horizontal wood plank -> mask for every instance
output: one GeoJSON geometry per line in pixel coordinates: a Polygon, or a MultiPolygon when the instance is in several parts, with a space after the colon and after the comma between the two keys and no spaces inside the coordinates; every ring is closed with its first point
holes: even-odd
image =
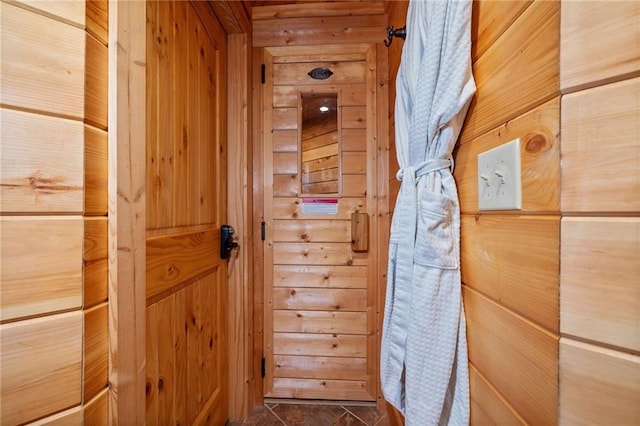
{"type": "Polygon", "coordinates": [[[278,242],[274,243],[273,258],[274,264],[293,265],[350,265],[354,263],[353,255],[350,243],[288,243],[278,242]]]}
{"type": "Polygon", "coordinates": [[[469,365],[470,397],[470,425],[477,425],[524,426],[526,424],[515,411],[497,391],[477,370],[472,364],[469,365]]]}
{"type": "Polygon", "coordinates": [[[3,41],[0,74],[3,89],[0,93],[0,103],[4,105],[81,119],[84,113],[85,30],[3,2],[0,5],[0,13],[2,20],[0,35],[3,41]]]}
{"type": "Polygon", "coordinates": [[[214,228],[208,230],[165,235],[147,238],[146,252],[147,256],[147,299],[195,278],[202,274],[215,268],[219,262],[220,250],[220,229],[214,228]]]}
{"type": "Polygon", "coordinates": [[[270,397],[283,398],[337,400],[370,401],[375,400],[375,396],[371,395],[367,392],[368,385],[366,381],[334,380],[314,379],[274,378],[273,389],[264,396],[270,397]]]}
{"type": "Polygon", "coordinates": [[[108,327],[108,306],[106,303],[84,311],[83,379],[83,400],[87,401],[92,398],[108,386],[108,358],[109,354],[108,327]]]}
{"type": "Polygon", "coordinates": [[[273,195],[276,197],[294,197],[298,196],[299,192],[299,183],[298,178],[296,174],[282,174],[278,175],[273,175],[273,195]]]}
{"type": "Polygon", "coordinates": [[[83,405],[84,423],[86,425],[107,425],[109,422],[109,389],[105,389],[95,397],[87,402],[83,405]]]}
{"type": "Polygon", "coordinates": [[[41,15],[54,18],[81,28],[85,27],[85,2],[79,2],[59,0],[50,0],[46,1],[40,0],[8,0],[7,3],[13,3],[41,15]]]}
{"type": "Polygon", "coordinates": [[[84,118],[85,122],[104,130],[108,127],[107,121],[108,101],[108,55],[107,46],[90,34],[86,34],[85,80],[85,113],[84,118]]]}
{"type": "Polygon", "coordinates": [[[640,218],[594,218],[566,217],[562,219],[561,268],[560,283],[561,329],[562,333],[621,347],[640,352],[640,281],[640,218]]]}
{"type": "Polygon", "coordinates": [[[561,33],[560,84],[563,92],[595,85],[631,74],[638,74],[640,67],[640,26],[637,21],[640,14],[640,4],[635,1],[620,1],[618,2],[563,2],[561,10],[561,33]]]}
{"type": "Polygon", "coordinates": [[[275,220],[273,224],[273,237],[274,241],[289,242],[350,242],[351,238],[350,226],[350,222],[345,220],[310,220],[275,220]]]}
{"type": "Polygon", "coordinates": [[[360,174],[343,174],[343,196],[348,197],[365,197],[367,194],[367,176],[360,174]]]}
{"type": "Polygon", "coordinates": [[[367,380],[366,358],[336,357],[302,357],[296,356],[276,355],[274,358],[274,378],[281,378],[321,379],[340,380],[367,380]]]}
{"type": "Polygon", "coordinates": [[[340,334],[366,334],[367,330],[367,316],[366,312],[346,312],[324,311],[306,311],[274,310],[273,329],[276,332],[340,334]]]}
{"type": "Polygon", "coordinates": [[[273,82],[274,86],[309,85],[315,86],[315,90],[319,90],[318,86],[328,85],[360,83],[365,80],[365,61],[334,62],[313,62],[307,63],[303,62],[280,64],[274,64],[273,82]],[[329,68],[333,73],[330,77],[324,80],[319,80],[312,78],[309,74],[315,68],[329,68]]]}
{"type": "Polygon", "coordinates": [[[275,287],[315,287],[338,288],[366,288],[367,284],[367,272],[365,266],[324,266],[316,265],[312,266],[294,265],[274,265],[273,279],[275,287]]]}
{"type": "Polygon", "coordinates": [[[560,239],[560,216],[461,215],[461,262],[462,280],[468,286],[488,296],[514,311],[556,333],[559,329],[558,318],[560,239]]]}
{"type": "Polygon", "coordinates": [[[0,319],[3,321],[82,307],[82,257],[83,221],[81,217],[9,217],[5,216],[0,218],[1,248],[1,256],[2,268],[0,273],[2,284],[0,288],[0,319]]]}
{"type": "Polygon", "coordinates": [[[343,152],[352,151],[357,151],[362,152],[366,151],[367,145],[366,133],[366,129],[351,129],[343,128],[342,130],[341,147],[343,152]]]}
{"type": "Polygon", "coordinates": [[[273,130],[294,130],[298,128],[298,114],[296,108],[274,108],[272,120],[273,130]]]}
{"type": "Polygon", "coordinates": [[[0,352],[2,359],[2,368],[0,372],[0,384],[2,396],[2,409],[0,413],[0,423],[5,424],[21,424],[38,419],[79,404],[81,400],[82,338],[82,311],[61,314],[0,325],[0,352]]]}
{"type": "Polygon", "coordinates": [[[365,174],[367,167],[367,159],[366,152],[342,152],[342,172],[346,174],[365,174]]]}
{"type": "Polygon", "coordinates": [[[298,157],[296,152],[286,152],[282,153],[278,152],[274,152],[273,157],[273,174],[296,174],[298,170],[298,165],[297,163],[298,157]]]}
{"type": "Polygon", "coordinates": [[[562,211],[568,212],[640,212],[640,115],[640,78],[636,78],[563,96],[562,101],[562,143],[561,147],[562,167],[562,211]]]}
{"type": "MultiPolygon", "coordinates": [[[[345,44],[368,43],[380,42],[381,38],[381,30],[388,24],[385,15],[353,16],[342,17],[338,16],[329,18],[318,17],[277,19],[271,20],[253,20],[252,42],[254,47],[305,45],[321,45],[334,44],[338,39],[345,44]]],[[[382,38],[384,38],[384,31],[382,31],[382,38]]]]}
{"type": "Polygon", "coordinates": [[[366,128],[367,120],[367,112],[366,107],[362,106],[352,106],[348,107],[342,107],[342,120],[341,124],[343,129],[361,129],[366,128]]]}
{"type": "Polygon", "coordinates": [[[382,2],[334,2],[336,3],[328,2],[319,9],[317,4],[311,3],[303,3],[280,5],[276,4],[272,5],[256,6],[252,7],[251,12],[251,16],[253,20],[269,20],[273,19],[326,16],[344,16],[382,14],[386,13],[382,2]]]}
{"type": "Polygon", "coordinates": [[[355,357],[366,357],[366,336],[352,335],[328,334],[285,333],[274,333],[273,344],[273,353],[283,355],[324,356],[355,357]]]}
{"type": "Polygon", "coordinates": [[[525,112],[558,94],[559,90],[559,2],[537,1],[530,5],[486,52],[475,63],[473,67],[474,76],[477,86],[477,91],[470,107],[461,136],[462,141],[472,139],[525,112]]]}
{"type": "MultiPolygon", "coordinates": [[[[3,212],[82,212],[83,206],[83,126],[81,122],[1,108],[0,113],[0,129],[2,140],[0,164],[0,205],[3,212]]],[[[6,83],[3,79],[3,92],[6,83]]]]}
{"type": "MultiPolygon", "coordinates": [[[[282,197],[278,197],[273,199],[273,215],[274,219],[288,219],[293,218],[316,219],[327,219],[326,215],[303,214],[302,209],[302,200],[298,198],[282,197]]],[[[344,197],[338,199],[338,213],[330,217],[333,219],[350,219],[353,212],[367,212],[367,202],[366,198],[348,198],[344,197]]]]}
{"type": "Polygon", "coordinates": [[[472,42],[471,47],[472,59],[475,61],[505,32],[524,11],[534,0],[503,1],[482,0],[473,2],[472,19],[472,42]]]}
{"type": "Polygon", "coordinates": [[[522,417],[528,424],[556,424],[558,415],[558,338],[525,321],[471,289],[464,286],[463,291],[467,323],[467,333],[470,361],[522,417]]]}
{"type": "Polygon", "coordinates": [[[364,311],[367,307],[367,297],[366,290],[354,289],[300,288],[274,288],[273,293],[273,303],[274,309],[301,310],[324,310],[347,311],[364,311]]]}
{"type": "Polygon", "coordinates": [[[108,198],[107,194],[108,182],[107,158],[108,154],[107,141],[107,133],[104,131],[85,124],[84,131],[85,142],[84,147],[84,215],[106,215],[108,198]]]}
{"type": "Polygon", "coordinates": [[[640,417],[640,405],[638,400],[640,393],[640,357],[564,338],[560,340],[560,413],[559,424],[564,426],[589,424],[634,425],[640,417]]]}
{"type": "Polygon", "coordinates": [[[361,106],[366,104],[366,85],[361,83],[347,84],[339,84],[334,83],[323,86],[312,86],[308,85],[300,86],[295,85],[281,86],[274,86],[273,91],[273,107],[298,107],[298,96],[299,92],[308,93],[339,93],[339,104],[343,106],[361,106]]]}
{"type": "Polygon", "coordinates": [[[549,212],[558,212],[560,208],[560,119],[560,99],[556,98],[526,113],[475,139],[463,142],[457,149],[455,156],[455,166],[454,175],[458,188],[461,212],[465,213],[478,212],[478,193],[477,156],[481,153],[518,138],[520,139],[522,211],[549,212]]]}
{"type": "Polygon", "coordinates": [[[59,426],[78,425],[83,424],[84,416],[82,406],[77,406],[63,411],[44,418],[34,422],[28,423],[29,426],[59,426]]]}

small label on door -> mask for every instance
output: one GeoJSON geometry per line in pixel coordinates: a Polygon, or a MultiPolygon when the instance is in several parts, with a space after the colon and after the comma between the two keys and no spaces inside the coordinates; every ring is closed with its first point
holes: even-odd
{"type": "Polygon", "coordinates": [[[302,203],[302,213],[310,215],[338,215],[338,199],[318,198],[303,198],[302,203]]]}

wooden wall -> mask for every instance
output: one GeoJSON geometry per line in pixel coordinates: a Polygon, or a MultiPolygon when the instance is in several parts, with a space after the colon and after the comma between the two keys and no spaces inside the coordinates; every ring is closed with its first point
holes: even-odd
{"type": "Polygon", "coordinates": [[[454,173],[458,186],[461,209],[461,264],[469,350],[472,424],[555,424],[557,420],[558,345],[559,337],[558,309],[560,245],[560,147],[559,48],[560,2],[542,1],[497,2],[482,0],[473,3],[472,34],[472,59],[477,92],[468,114],[455,155],[456,167],[454,173]],[[521,139],[522,189],[522,211],[479,211],[477,197],[477,154],[515,139],[521,139]]]}
{"type": "Polygon", "coordinates": [[[106,424],[108,412],[107,189],[107,1],[77,2],[38,2],[26,1],[0,2],[2,25],[1,157],[0,184],[1,191],[2,275],[0,322],[1,346],[1,374],[0,422],[4,424],[24,423],[40,419],[44,422],[106,424]]]}
{"type": "Polygon", "coordinates": [[[632,425],[640,422],[640,89],[640,2],[563,2],[561,13],[560,65],[562,156],[560,307],[560,382],[559,421],[561,425],[604,424],[632,425]]]}

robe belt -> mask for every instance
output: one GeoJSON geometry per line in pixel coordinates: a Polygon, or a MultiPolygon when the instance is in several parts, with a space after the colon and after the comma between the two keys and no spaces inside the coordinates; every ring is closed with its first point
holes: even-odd
{"type": "Polygon", "coordinates": [[[407,331],[410,318],[419,313],[409,312],[412,296],[412,285],[418,214],[417,181],[424,175],[452,167],[454,163],[448,159],[431,159],[414,166],[405,167],[397,173],[396,178],[402,182],[394,214],[399,214],[398,222],[402,229],[392,229],[391,241],[398,244],[396,259],[396,270],[394,282],[394,308],[390,318],[389,343],[390,361],[394,364],[391,368],[399,380],[404,365],[407,331]],[[398,235],[394,236],[394,230],[398,235]]]}

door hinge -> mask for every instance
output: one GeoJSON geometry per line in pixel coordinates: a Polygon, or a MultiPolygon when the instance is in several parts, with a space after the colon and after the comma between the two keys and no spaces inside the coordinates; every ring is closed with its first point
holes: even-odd
{"type": "Polygon", "coordinates": [[[261,360],[261,375],[263,379],[266,375],[266,361],[265,357],[262,357],[261,360]]]}
{"type": "Polygon", "coordinates": [[[263,221],[261,223],[261,240],[264,241],[265,241],[266,237],[266,223],[267,222],[263,221]]]}
{"type": "Polygon", "coordinates": [[[264,84],[266,83],[266,66],[267,65],[263,64],[261,66],[261,83],[264,84]]]}

